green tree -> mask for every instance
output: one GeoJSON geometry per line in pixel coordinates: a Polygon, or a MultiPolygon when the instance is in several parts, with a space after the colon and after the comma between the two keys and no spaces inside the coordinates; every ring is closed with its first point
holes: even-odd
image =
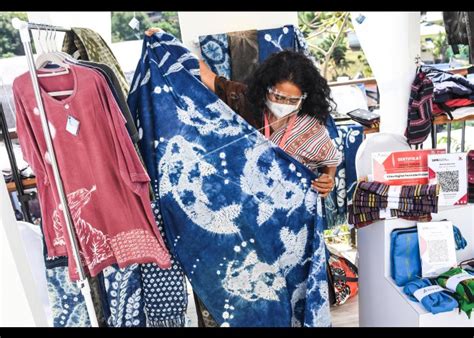
{"type": "Polygon", "coordinates": [[[179,23],[177,12],[157,12],[159,19],[152,21],[146,12],[112,12],[112,41],[115,42],[143,39],[143,32],[150,27],[158,27],[180,39],[181,39],[179,23]],[[140,22],[139,31],[133,29],[128,25],[134,16],[140,22]]]}
{"type": "Polygon", "coordinates": [[[346,60],[347,42],[344,38],[347,30],[350,24],[349,16],[349,12],[299,12],[298,15],[301,30],[305,36],[312,53],[316,55],[320,61],[322,75],[327,79],[337,77],[339,70],[347,70],[353,61],[346,60]]]}
{"type": "Polygon", "coordinates": [[[157,21],[154,25],[160,28],[176,37],[176,38],[181,39],[180,28],[178,16],[177,12],[161,12],[162,16],[161,20],[157,21]]]}
{"type": "Polygon", "coordinates": [[[134,40],[141,39],[143,36],[143,31],[152,26],[152,24],[148,16],[145,12],[112,12],[111,23],[112,21],[112,42],[116,42],[134,40]],[[129,26],[129,22],[131,21],[135,14],[136,19],[140,22],[139,31],[133,29],[129,26]]]}
{"type": "Polygon", "coordinates": [[[440,32],[433,41],[434,48],[433,49],[433,55],[437,63],[449,62],[449,57],[447,53],[449,46],[446,39],[446,33],[442,33],[440,32]]]}
{"type": "Polygon", "coordinates": [[[20,39],[19,31],[14,28],[11,23],[11,20],[16,17],[22,20],[28,20],[26,12],[0,12],[0,58],[4,58],[11,57],[17,55],[25,55],[24,53],[23,46],[20,39]]]}

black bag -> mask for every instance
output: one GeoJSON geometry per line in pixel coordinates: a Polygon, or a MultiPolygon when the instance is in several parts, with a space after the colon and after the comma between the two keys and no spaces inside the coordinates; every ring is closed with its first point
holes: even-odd
{"type": "Polygon", "coordinates": [[[372,126],[380,121],[380,115],[376,113],[363,109],[357,109],[347,113],[348,117],[349,116],[355,121],[366,127],[372,127],[372,126]]]}

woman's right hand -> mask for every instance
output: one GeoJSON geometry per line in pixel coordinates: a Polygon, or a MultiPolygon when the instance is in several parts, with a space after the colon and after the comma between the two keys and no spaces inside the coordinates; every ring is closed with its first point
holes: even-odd
{"type": "Polygon", "coordinates": [[[215,89],[214,82],[217,75],[207,66],[204,61],[200,60],[199,59],[200,73],[201,79],[204,84],[212,91],[215,92],[215,89]]]}

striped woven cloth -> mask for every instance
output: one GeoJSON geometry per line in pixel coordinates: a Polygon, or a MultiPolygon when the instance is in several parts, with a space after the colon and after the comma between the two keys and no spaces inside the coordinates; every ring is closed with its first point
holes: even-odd
{"type": "Polygon", "coordinates": [[[436,213],[438,208],[439,185],[423,185],[401,186],[399,197],[389,196],[390,185],[379,182],[359,182],[356,187],[353,197],[352,204],[348,206],[348,222],[359,228],[368,225],[377,220],[384,219],[388,216],[393,217],[398,217],[406,219],[427,221],[431,220],[431,213],[436,213]],[[387,209],[395,204],[397,208],[387,209]]]}

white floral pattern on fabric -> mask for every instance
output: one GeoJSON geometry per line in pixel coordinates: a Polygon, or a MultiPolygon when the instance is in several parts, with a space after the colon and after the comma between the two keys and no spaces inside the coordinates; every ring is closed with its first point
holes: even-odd
{"type": "Polygon", "coordinates": [[[205,62],[209,66],[211,70],[219,76],[223,76],[230,80],[231,78],[230,53],[229,48],[229,44],[227,34],[213,34],[215,35],[200,36],[199,38],[201,53],[205,62]]]}
{"type": "Polygon", "coordinates": [[[53,323],[54,327],[87,327],[91,326],[84,299],[79,288],[75,284],[69,280],[67,267],[57,267],[46,270],[48,293],[49,298],[52,309],[53,323]]]}
{"type": "Polygon", "coordinates": [[[189,53],[179,45],[164,42],[176,40],[170,34],[156,34],[145,38],[143,52],[150,59],[145,63],[139,62],[133,83],[151,71],[150,83],[140,87],[128,98],[129,107],[144,129],[144,136],[140,145],[150,178],[158,185],[160,211],[164,221],[164,229],[172,252],[179,261],[197,295],[219,326],[287,326],[320,323],[312,316],[321,314],[329,302],[310,284],[306,289],[305,297],[300,297],[313,269],[315,274],[314,281],[327,284],[326,274],[312,268],[314,260],[325,260],[325,255],[312,255],[315,251],[324,253],[324,242],[322,236],[322,219],[317,194],[308,185],[315,177],[314,173],[274,145],[229,108],[221,105],[214,110],[210,108],[215,103],[221,104],[215,94],[206,89],[196,75],[200,64],[188,59],[180,71],[170,73],[180,56],[189,53]],[[205,124],[226,120],[226,127],[240,129],[239,133],[229,132],[222,134],[218,128],[208,128],[205,124]],[[179,118],[178,108],[187,112],[191,102],[197,113],[194,119],[179,118]],[[171,54],[164,63],[160,63],[167,52],[171,54]],[[173,91],[155,90],[166,86],[173,91]],[[186,104],[183,97],[190,98],[186,104]]]}
{"type": "Polygon", "coordinates": [[[355,169],[355,155],[363,139],[363,133],[362,126],[353,124],[355,125],[347,125],[337,127],[338,137],[332,140],[339,152],[343,154],[343,159],[336,170],[334,190],[324,199],[325,207],[325,219],[326,223],[325,227],[330,229],[347,222],[347,205],[352,200],[352,196],[357,180],[355,169]]]}

